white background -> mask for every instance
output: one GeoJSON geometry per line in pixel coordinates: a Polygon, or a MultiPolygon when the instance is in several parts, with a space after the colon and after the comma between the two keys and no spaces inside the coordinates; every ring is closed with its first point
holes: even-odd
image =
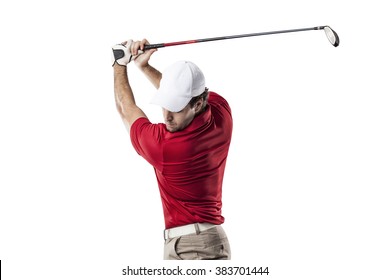
{"type": "MultiPolygon", "coordinates": [[[[341,42],[338,48],[332,48],[322,30],[197,44],[159,49],[150,62],[161,70],[178,59],[192,60],[204,70],[208,87],[224,96],[230,103],[234,117],[234,133],[224,181],[223,214],[233,253],[230,265],[246,265],[269,266],[271,279],[389,279],[389,228],[390,112],[388,11],[384,1],[286,1],[67,1],[38,1],[3,1],[0,7],[1,42],[0,49],[0,255],[3,279],[125,279],[120,270],[128,265],[162,266],[163,239],[162,232],[164,226],[161,204],[152,168],[134,152],[114,105],[110,47],[125,40],[146,38],[152,43],[168,42],[256,32],[329,25],[338,32],[341,42]]],[[[155,90],[134,66],[129,65],[129,76],[138,103],[155,123],[161,121],[161,109],[148,103],[155,90]]],[[[198,261],[193,267],[203,267],[198,261]]]]}

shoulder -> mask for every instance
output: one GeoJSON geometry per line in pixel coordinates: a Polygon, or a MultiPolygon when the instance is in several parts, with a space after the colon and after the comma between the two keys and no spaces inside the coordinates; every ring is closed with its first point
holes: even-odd
{"type": "Polygon", "coordinates": [[[151,164],[155,167],[159,167],[162,159],[162,154],[164,142],[166,131],[164,124],[153,124],[146,118],[139,118],[132,125],[130,130],[130,134],[131,142],[136,152],[147,160],[151,164]]]}
{"type": "Polygon", "coordinates": [[[159,135],[165,131],[164,125],[162,124],[154,124],[149,121],[149,119],[145,117],[141,117],[136,120],[132,125],[130,131],[130,135],[133,139],[137,137],[141,134],[147,134],[150,136],[154,136],[158,138],[159,135]]]}
{"type": "Polygon", "coordinates": [[[231,109],[229,105],[229,104],[225,98],[215,92],[211,91],[209,93],[208,103],[209,103],[211,107],[215,107],[221,109],[219,110],[224,110],[231,114],[231,109]]]}
{"type": "Polygon", "coordinates": [[[209,100],[215,101],[220,100],[225,100],[226,102],[225,98],[224,98],[220,95],[217,93],[213,91],[209,91],[209,100]]]}

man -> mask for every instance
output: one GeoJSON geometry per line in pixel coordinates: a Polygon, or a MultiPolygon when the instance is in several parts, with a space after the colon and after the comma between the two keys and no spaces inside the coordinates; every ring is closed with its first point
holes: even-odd
{"type": "Polygon", "coordinates": [[[176,62],[161,73],[149,64],[150,57],[157,49],[143,51],[148,41],[144,40],[134,42],[130,40],[113,47],[114,89],[117,109],[131,138],[134,149],[154,167],[162,202],[165,222],[165,232],[164,259],[184,260],[207,259],[230,259],[230,246],[226,235],[221,225],[224,221],[221,211],[222,205],[222,185],[227,156],[232,134],[232,119],[230,107],[224,98],[206,88],[204,75],[194,63],[187,61],[176,62]],[[132,60],[156,88],[157,92],[151,102],[162,107],[165,124],[152,124],[142,110],[137,105],[127,76],[127,64],[132,60]]]}

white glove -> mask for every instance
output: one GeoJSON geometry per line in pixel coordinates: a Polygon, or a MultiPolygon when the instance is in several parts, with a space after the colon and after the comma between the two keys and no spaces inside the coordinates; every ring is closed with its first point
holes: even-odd
{"type": "Polygon", "coordinates": [[[126,66],[133,58],[130,49],[133,42],[134,41],[130,39],[124,44],[117,44],[112,47],[112,67],[115,63],[115,62],[119,64],[119,65],[126,66]]]}

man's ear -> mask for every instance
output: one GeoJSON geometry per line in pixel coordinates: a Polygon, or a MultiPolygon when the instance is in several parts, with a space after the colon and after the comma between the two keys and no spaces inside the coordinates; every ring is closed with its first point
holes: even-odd
{"type": "Polygon", "coordinates": [[[204,100],[202,99],[198,100],[195,104],[195,112],[196,114],[200,112],[202,110],[203,106],[203,104],[204,100]]]}

